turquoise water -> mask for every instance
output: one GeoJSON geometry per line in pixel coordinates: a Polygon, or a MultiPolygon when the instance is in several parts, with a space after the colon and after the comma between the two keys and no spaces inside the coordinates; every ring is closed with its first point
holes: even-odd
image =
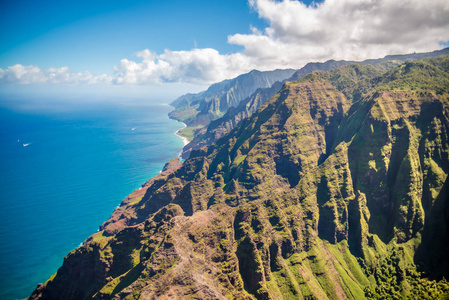
{"type": "Polygon", "coordinates": [[[43,282],[57,271],[67,253],[80,245],[87,237],[96,232],[103,221],[107,220],[112,212],[126,196],[151,177],[157,175],[167,160],[177,156],[183,145],[182,139],[172,134],[183,125],[167,118],[167,114],[173,108],[157,103],[127,105],[107,104],[88,105],[80,109],[76,105],[60,110],[22,110],[0,107],[0,249],[0,299],[21,299],[29,296],[39,282],[43,282]]]}

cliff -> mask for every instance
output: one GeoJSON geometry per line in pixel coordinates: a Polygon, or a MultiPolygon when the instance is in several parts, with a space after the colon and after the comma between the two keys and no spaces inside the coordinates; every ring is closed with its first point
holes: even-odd
{"type": "Polygon", "coordinates": [[[275,82],[284,80],[292,75],[296,71],[292,69],[278,70],[261,72],[256,70],[241,75],[233,79],[227,80],[211,85],[207,90],[197,94],[188,94],[180,97],[170,104],[176,108],[168,115],[173,119],[184,122],[188,127],[182,129],[179,133],[191,140],[193,136],[211,121],[223,116],[229,108],[238,106],[241,101],[249,96],[259,88],[267,88],[272,86],[275,82]]]}
{"type": "Polygon", "coordinates": [[[381,75],[373,66],[348,65],[330,72],[314,72],[297,81],[285,83],[280,91],[231,131],[213,144],[194,151],[182,165],[178,163],[151,180],[128,198],[84,245],[68,254],[58,272],[34,292],[30,299],[169,299],[197,298],[204,299],[372,299],[385,298],[428,299],[443,298],[449,296],[449,284],[442,278],[449,275],[449,125],[449,56],[405,63],[381,75]]]}
{"type": "Polygon", "coordinates": [[[183,148],[182,155],[183,158],[187,158],[192,150],[196,150],[206,145],[211,145],[217,140],[235,128],[241,120],[249,116],[253,113],[266,101],[279,92],[285,81],[295,81],[300,79],[314,71],[331,71],[343,66],[354,64],[363,65],[373,65],[380,74],[392,69],[402,63],[430,57],[434,57],[449,53],[449,48],[446,49],[424,53],[418,53],[402,55],[392,55],[377,59],[371,59],[359,62],[351,61],[340,61],[330,60],[323,63],[316,62],[307,64],[296,72],[288,79],[274,83],[271,87],[257,89],[254,93],[245,99],[238,103],[237,107],[229,107],[224,116],[216,120],[212,120],[209,125],[194,131],[189,137],[190,143],[183,148]]]}

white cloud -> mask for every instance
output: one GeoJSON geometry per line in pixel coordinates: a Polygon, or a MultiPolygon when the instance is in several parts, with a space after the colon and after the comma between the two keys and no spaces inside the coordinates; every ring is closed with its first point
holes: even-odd
{"type": "Polygon", "coordinates": [[[122,59],[119,65],[114,68],[115,72],[114,84],[145,84],[169,82],[179,82],[198,83],[213,82],[236,76],[252,68],[251,59],[240,53],[222,55],[215,49],[206,48],[204,49],[195,49],[188,51],[173,51],[167,50],[162,54],[156,54],[147,49],[137,53],[136,56],[142,59],[141,63],[126,59],[122,59]]]}
{"type": "Polygon", "coordinates": [[[43,70],[36,66],[15,65],[5,69],[0,69],[0,82],[31,83],[61,83],[68,84],[85,83],[89,84],[102,83],[110,83],[118,85],[148,85],[178,82],[200,84],[216,82],[242,74],[253,69],[268,70],[279,68],[299,68],[311,61],[324,61],[330,59],[362,60],[369,58],[378,58],[390,54],[432,51],[441,48],[441,44],[449,40],[449,0],[329,0],[308,6],[297,0],[249,0],[250,7],[269,24],[266,28],[258,28],[250,26],[248,34],[239,33],[228,36],[228,43],[243,46],[244,50],[238,53],[220,54],[217,50],[208,48],[185,51],[176,51],[166,50],[161,55],[146,49],[136,53],[137,61],[125,58],[115,67],[112,75],[94,76],[88,72],[80,73],[71,72],[67,67],[43,70]]]}
{"type": "Polygon", "coordinates": [[[281,1],[269,0],[249,0],[250,7],[270,24],[267,28],[250,27],[251,34],[235,34],[228,37],[228,43],[245,47],[242,52],[224,55],[213,49],[196,49],[189,51],[166,51],[159,55],[146,50],[136,54],[143,62],[136,62],[124,59],[116,69],[116,84],[144,84],[154,82],[214,82],[233,77],[252,69],[269,70],[280,68],[299,68],[311,61],[324,61],[330,59],[363,60],[369,58],[378,58],[390,54],[404,54],[414,52],[432,51],[440,48],[441,43],[449,40],[449,2],[445,0],[424,1],[420,0],[326,0],[322,3],[307,6],[300,1],[288,0],[281,1]]]}
{"type": "Polygon", "coordinates": [[[28,84],[50,83],[51,84],[90,84],[107,83],[111,82],[111,77],[105,74],[95,76],[88,72],[78,73],[70,71],[68,67],[42,69],[37,66],[32,65],[26,66],[20,64],[16,64],[5,69],[0,68],[0,82],[5,83],[28,84]]]}
{"type": "Polygon", "coordinates": [[[337,59],[358,60],[382,57],[389,54],[395,54],[431,51],[440,48],[441,43],[449,41],[449,2],[445,0],[424,1],[420,0],[326,0],[321,3],[308,6],[299,1],[289,0],[280,1],[268,0],[249,0],[250,5],[260,16],[268,22],[269,26],[262,31],[252,29],[252,34],[236,34],[228,37],[229,43],[244,46],[243,54],[251,58],[263,69],[267,69],[279,67],[300,67],[310,61],[321,61],[329,59],[337,59]]]}

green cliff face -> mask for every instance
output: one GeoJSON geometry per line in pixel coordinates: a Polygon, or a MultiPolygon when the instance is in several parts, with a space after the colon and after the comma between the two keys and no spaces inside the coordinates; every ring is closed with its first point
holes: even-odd
{"type": "Polygon", "coordinates": [[[184,122],[188,126],[192,127],[200,125],[202,126],[207,125],[210,121],[222,116],[230,107],[235,107],[244,99],[253,93],[256,89],[270,87],[277,81],[281,81],[291,76],[295,71],[292,69],[278,70],[263,72],[254,70],[246,74],[241,75],[233,79],[224,81],[210,86],[208,90],[197,94],[189,94],[182,96],[170,104],[176,108],[168,115],[172,118],[184,122]]]}
{"type": "MultiPolygon", "coordinates": [[[[285,81],[296,81],[315,71],[331,71],[343,66],[358,64],[357,70],[350,68],[345,71],[350,72],[354,74],[342,74],[333,72],[329,75],[336,78],[327,78],[334,83],[336,87],[348,90],[352,89],[353,92],[360,93],[364,90],[359,87],[356,91],[349,81],[353,84],[358,81],[353,81],[357,76],[356,72],[362,72],[358,69],[364,70],[362,76],[373,78],[397,66],[402,63],[414,61],[420,59],[442,55],[449,53],[449,48],[441,50],[425,53],[402,55],[388,56],[378,59],[371,59],[360,62],[330,60],[323,63],[308,63],[302,68],[298,70],[288,79],[274,83],[272,86],[258,89],[251,95],[245,99],[240,101],[236,107],[229,107],[224,116],[216,120],[211,121],[209,125],[203,128],[195,127],[182,132],[191,141],[183,150],[182,154],[183,158],[187,158],[192,150],[196,150],[206,145],[211,145],[220,138],[228,133],[239,124],[240,121],[252,115],[259,107],[273,96],[280,91],[285,81]],[[368,70],[363,66],[374,66],[375,69],[368,70]]],[[[360,94],[351,95],[344,93],[350,99],[360,97],[360,94]]]]}
{"type": "MultiPolygon", "coordinates": [[[[197,94],[188,94],[180,97],[170,104],[176,109],[169,113],[170,118],[183,122],[188,126],[179,131],[179,134],[191,140],[196,136],[202,134],[209,123],[221,117],[230,109],[238,106],[240,102],[252,94],[258,89],[263,88],[268,88],[277,82],[283,81],[291,76],[295,71],[292,69],[278,70],[262,72],[255,70],[232,79],[211,85],[207,90],[197,94]]],[[[273,92],[270,97],[275,94],[278,90],[273,92]]]]}
{"type": "Polygon", "coordinates": [[[211,146],[195,150],[183,164],[176,162],[127,198],[95,235],[67,256],[57,274],[34,292],[30,299],[176,299],[189,298],[212,299],[435,299],[449,297],[449,284],[442,278],[449,275],[449,105],[449,55],[405,64],[383,73],[373,66],[348,65],[330,72],[315,72],[297,81],[285,83],[281,90],[229,133],[211,146]]]}

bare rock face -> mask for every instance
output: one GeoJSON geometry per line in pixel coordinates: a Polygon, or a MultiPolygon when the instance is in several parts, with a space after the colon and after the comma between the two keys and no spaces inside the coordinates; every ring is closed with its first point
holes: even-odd
{"type": "Polygon", "coordinates": [[[79,248],[68,254],[57,274],[35,290],[30,299],[285,299],[438,298],[449,292],[449,284],[441,278],[449,275],[449,196],[449,56],[404,64],[382,75],[372,66],[346,66],[330,72],[315,72],[297,81],[286,83],[280,91],[229,133],[212,145],[195,150],[185,162],[173,161],[162,172],[124,200],[106,223],[79,248]]]}
{"type": "Polygon", "coordinates": [[[128,225],[137,223],[138,217],[135,211],[135,208],[145,195],[149,187],[157,187],[164,182],[167,178],[169,176],[181,167],[183,162],[180,159],[176,158],[167,162],[160,174],[149,180],[144,184],[143,184],[141,189],[135,191],[122,201],[121,205],[114,211],[109,220],[100,226],[100,232],[92,236],[86,241],[87,243],[98,237],[111,236],[119,232],[128,225]]]}

